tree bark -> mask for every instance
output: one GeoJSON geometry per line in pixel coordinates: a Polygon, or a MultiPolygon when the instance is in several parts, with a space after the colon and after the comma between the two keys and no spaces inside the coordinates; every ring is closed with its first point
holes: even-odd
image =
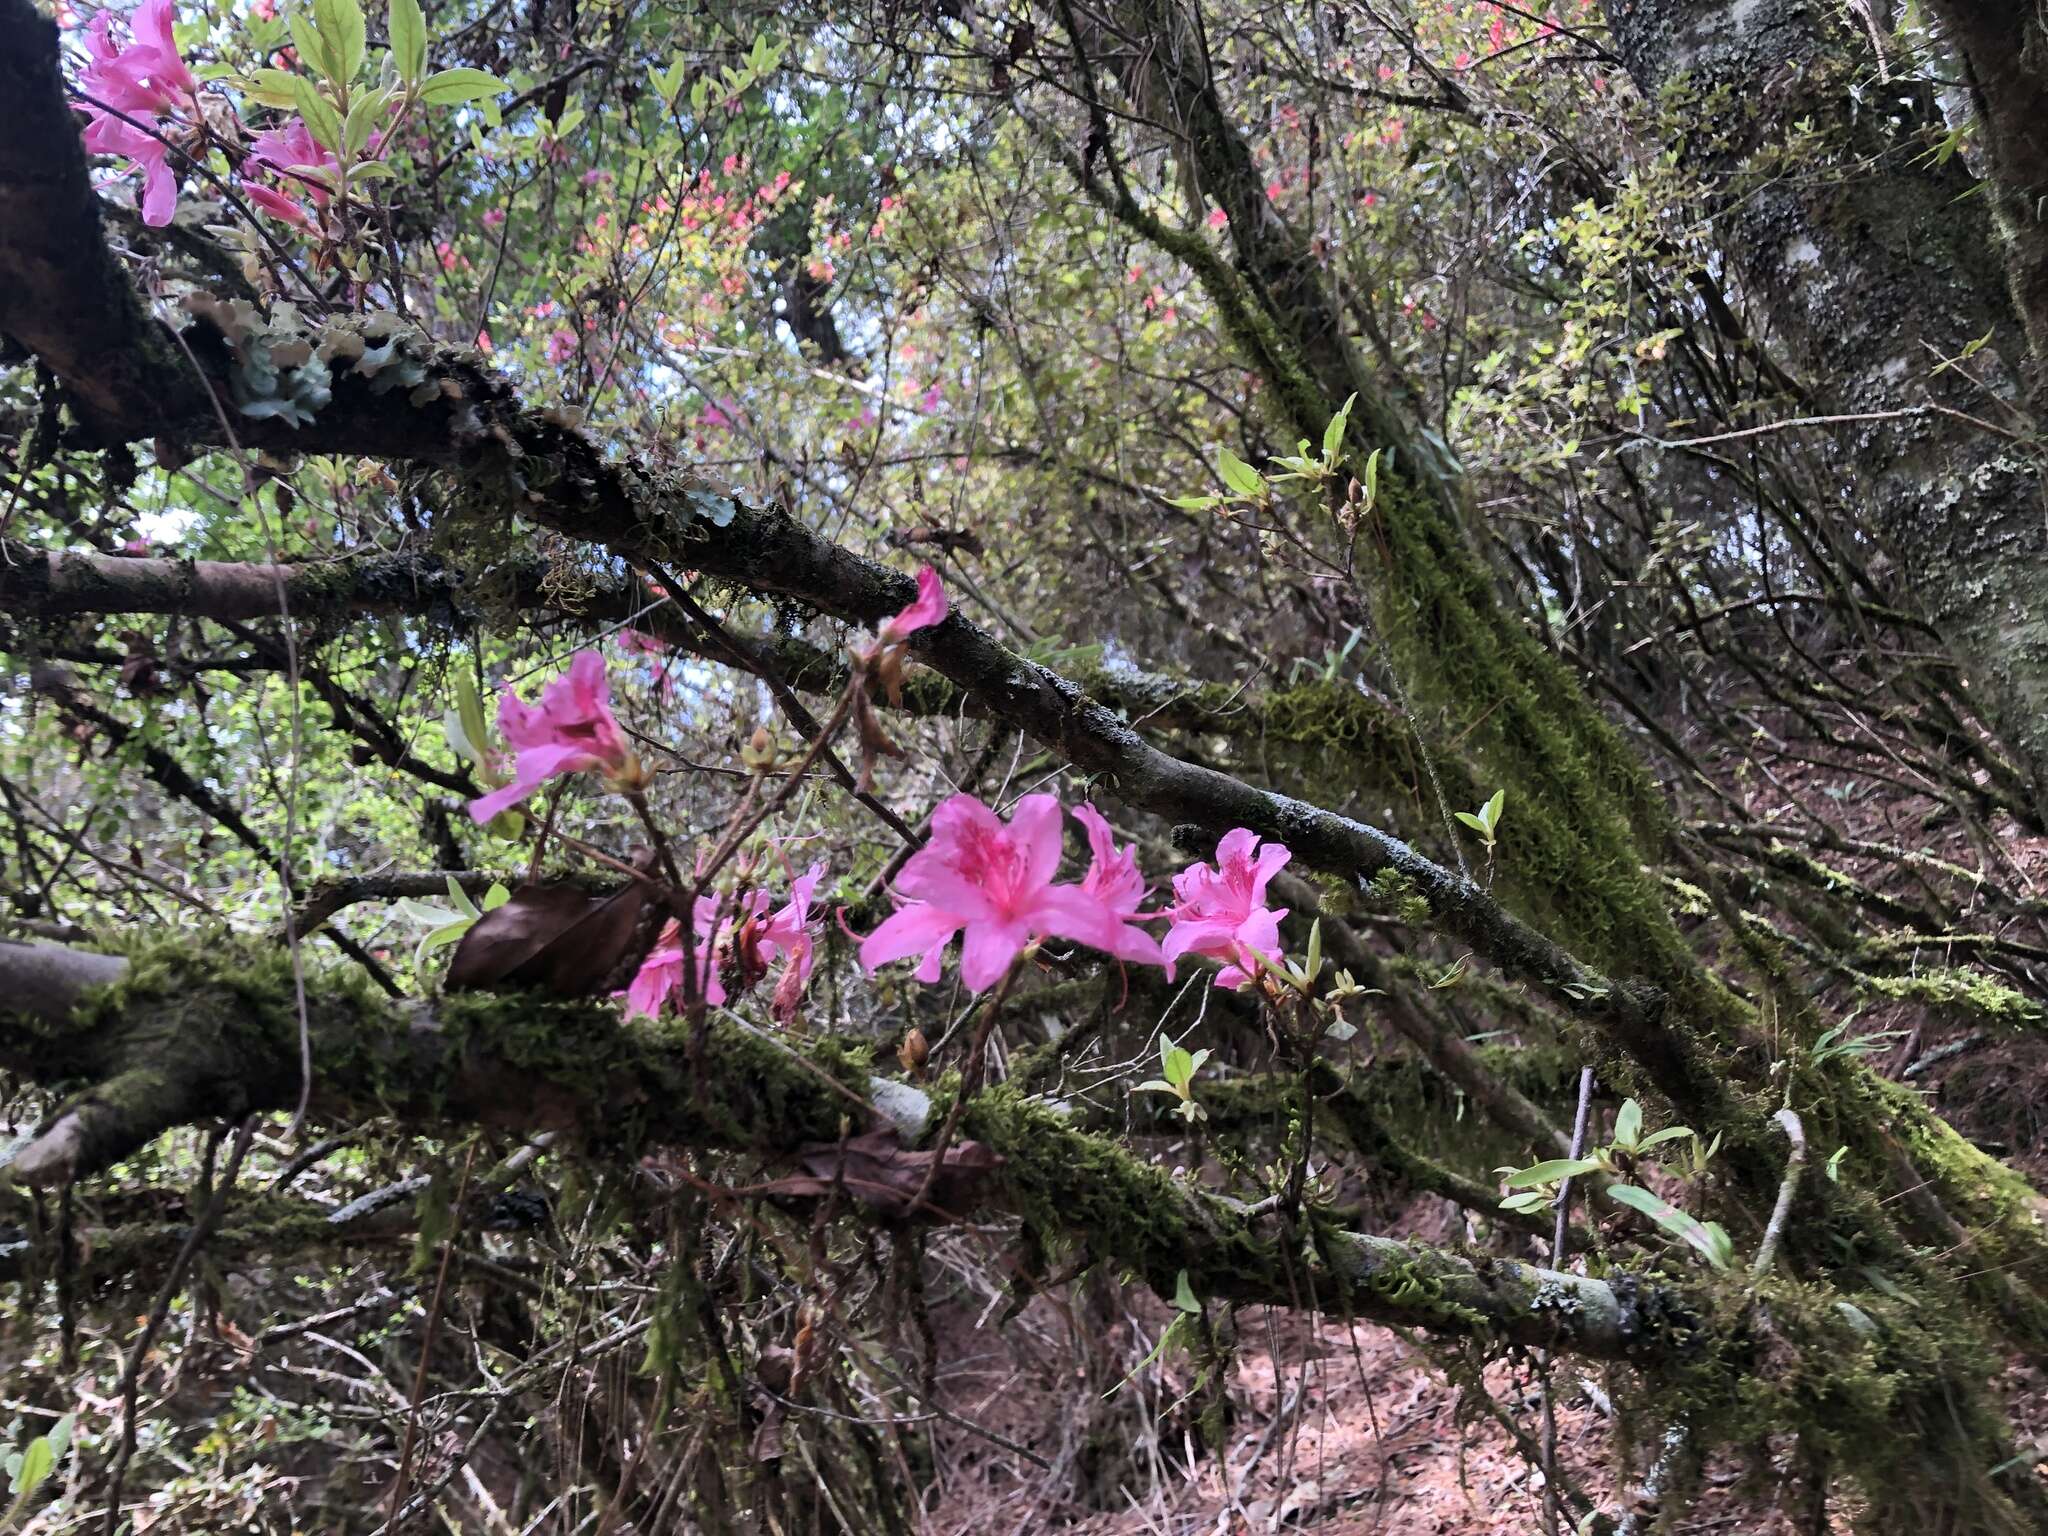
{"type": "Polygon", "coordinates": [[[1836,471],[1855,494],[1855,508],[1896,564],[1892,583],[1938,630],[1964,670],[1969,694],[2029,779],[2032,803],[2048,820],[2048,509],[2011,408],[2021,391],[2002,359],[2023,343],[1998,262],[1992,220],[1957,158],[1938,165],[1929,150],[1939,119],[1858,90],[1870,46],[1821,0],[1607,0],[1616,46],[1643,96],[1662,105],[1689,166],[1727,189],[1718,227],[1745,300],[1769,319],[1767,327],[1819,411],[1867,418],[1843,423],[1833,439],[1836,471]],[[1992,340],[1963,366],[1934,370],[1985,336],[1992,340]]]}
{"type": "Polygon", "coordinates": [[[2014,0],[1935,0],[1934,10],[1963,57],[1990,161],[1992,201],[2003,240],[2010,297],[2025,329],[2034,367],[2034,393],[2037,404],[2048,404],[2048,19],[2039,7],[2014,0]]]}

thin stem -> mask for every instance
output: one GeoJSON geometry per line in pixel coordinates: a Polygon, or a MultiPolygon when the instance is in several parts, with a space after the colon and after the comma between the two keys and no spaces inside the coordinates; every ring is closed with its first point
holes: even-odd
{"type": "Polygon", "coordinates": [[[1802,1120],[1789,1106],[1776,1112],[1774,1119],[1785,1132],[1790,1146],[1785,1173],[1781,1182],[1775,1204],[1750,1270],[1752,1280],[1760,1279],[1769,1272],[1789,1217],[1806,1157],[1806,1141],[1802,1120]]]}

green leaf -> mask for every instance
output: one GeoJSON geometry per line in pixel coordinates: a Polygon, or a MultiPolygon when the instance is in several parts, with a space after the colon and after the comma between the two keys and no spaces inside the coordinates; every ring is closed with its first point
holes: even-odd
{"type": "Polygon", "coordinates": [[[1505,790],[1503,789],[1495,792],[1480,810],[1480,817],[1489,831],[1497,827],[1504,805],[1505,790]]]}
{"type": "Polygon", "coordinates": [[[397,911],[409,921],[435,927],[453,919],[458,915],[445,909],[411,898],[401,898],[394,904],[397,911]]]}
{"type": "Polygon", "coordinates": [[[446,877],[446,883],[449,894],[457,909],[472,920],[482,915],[481,909],[471,899],[454,876],[451,874],[446,877]]]}
{"type": "Polygon", "coordinates": [[[400,79],[408,85],[416,84],[424,74],[427,55],[427,40],[424,19],[418,0],[389,0],[388,23],[392,51],[400,79]]]}
{"type": "Polygon", "coordinates": [[[419,94],[421,101],[428,105],[437,106],[457,105],[496,95],[507,89],[498,78],[478,69],[463,67],[438,72],[426,78],[420,85],[419,94]]]}
{"type": "Polygon", "coordinates": [[[480,905],[483,912],[490,912],[503,905],[510,899],[511,893],[503,884],[494,881],[481,900],[480,905]]]}
{"type": "Polygon", "coordinates": [[[1192,1079],[1195,1066],[1194,1059],[1190,1052],[1176,1046],[1165,1052],[1162,1057],[1163,1072],[1167,1080],[1178,1088],[1183,1086],[1192,1079]]]}
{"type": "Polygon", "coordinates": [[[1599,1159],[1581,1157],[1576,1159],[1550,1159],[1515,1171],[1506,1179],[1506,1187],[1511,1190],[1558,1182],[1597,1171],[1601,1166],[1599,1159]]]}
{"type": "Polygon", "coordinates": [[[302,75],[294,75],[294,104],[314,139],[331,151],[340,151],[344,141],[343,124],[337,112],[311,80],[302,75]]]}
{"type": "Polygon", "coordinates": [[[1224,498],[1211,495],[1168,498],[1167,504],[1178,509],[1199,511],[1208,510],[1223,504],[1224,498]]]}
{"type": "Polygon", "coordinates": [[[467,671],[456,671],[454,677],[457,710],[467,748],[466,754],[474,761],[483,762],[487,745],[490,740],[490,730],[474,680],[467,671]]]}
{"type": "Polygon", "coordinates": [[[359,95],[352,104],[344,125],[343,134],[347,156],[351,161],[364,150],[378,118],[382,113],[389,99],[389,92],[378,90],[359,95]]]}
{"type": "Polygon", "coordinates": [[[1640,1138],[1642,1127],[1642,1108],[1637,1100],[1630,1098],[1624,1102],[1617,1115],[1613,1137],[1615,1144],[1630,1149],[1636,1148],[1640,1138]]]}
{"type": "Polygon", "coordinates": [[[315,23],[334,68],[329,78],[340,86],[354,81],[366,54],[366,31],[365,18],[358,0],[314,0],[313,9],[315,23]]]}
{"type": "Polygon", "coordinates": [[[1202,1310],[1202,1303],[1193,1293],[1188,1274],[1184,1269],[1177,1273],[1175,1292],[1172,1303],[1175,1308],[1186,1314],[1199,1316],[1202,1310]]]}
{"type": "Polygon", "coordinates": [[[1245,496],[1257,496],[1263,493],[1266,484],[1259,472],[1237,456],[1228,446],[1219,445],[1217,465],[1220,477],[1233,492],[1245,496]]]}
{"type": "Polygon", "coordinates": [[[1376,448],[1370,454],[1366,464],[1363,482],[1364,494],[1364,510],[1371,513],[1376,504],[1378,471],[1382,450],[1376,448]]]}
{"type": "Polygon", "coordinates": [[[295,49],[302,63],[324,78],[333,79],[337,73],[337,66],[315,22],[313,14],[304,4],[293,7],[288,17],[288,25],[295,49]]]}
{"type": "Polygon", "coordinates": [[[1333,415],[1326,427],[1323,439],[1323,456],[1326,464],[1335,466],[1348,424],[1348,416],[1357,398],[1355,392],[1345,401],[1343,406],[1333,415]]]}
{"type": "Polygon", "coordinates": [[[1616,1184],[1606,1190],[1610,1198],[1643,1214],[1694,1248],[1717,1269],[1727,1269],[1732,1259],[1732,1242],[1717,1223],[1700,1221],[1645,1189],[1632,1185],[1616,1184]]]}
{"type": "Polygon", "coordinates": [[[1682,1126],[1672,1126],[1658,1131],[1641,1141],[1636,1150],[1645,1151],[1666,1142],[1695,1135],[1691,1128],[1682,1126]]]}
{"type": "Polygon", "coordinates": [[[288,71],[263,67],[241,82],[241,89],[253,100],[270,107],[287,109],[295,107],[297,99],[293,82],[296,77],[288,71]]]}
{"type": "Polygon", "coordinates": [[[587,116],[583,108],[572,108],[564,113],[554,126],[553,137],[562,139],[571,135],[587,116]]]}
{"type": "Polygon", "coordinates": [[[14,1475],[11,1490],[17,1497],[29,1494],[45,1480],[55,1468],[57,1458],[56,1451],[47,1438],[37,1438],[29,1443],[23,1452],[21,1462],[14,1475]]]}

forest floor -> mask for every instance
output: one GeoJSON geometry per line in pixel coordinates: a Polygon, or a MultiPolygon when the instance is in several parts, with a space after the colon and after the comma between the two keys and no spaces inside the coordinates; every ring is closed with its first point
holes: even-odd
{"type": "MultiPolygon", "coordinates": [[[[1143,1359],[1172,1315],[1163,1306],[1132,1306],[1115,1320],[1077,1315],[1087,1304],[1040,1297],[1004,1327],[992,1298],[977,1308],[966,1295],[935,1311],[942,1402],[973,1427],[941,1433],[943,1481],[924,1529],[931,1536],[1027,1536],[1049,1530],[1084,1536],[1250,1536],[1309,1529],[1327,1536],[1523,1536],[1544,1530],[1542,1472],[1519,1452],[1496,1412],[1533,1439],[1541,1433],[1541,1400],[1531,1370],[1495,1362],[1482,1373],[1483,1389],[1445,1384],[1446,1355],[1433,1362],[1416,1340],[1373,1325],[1246,1313],[1228,1380],[1227,1454],[1221,1458],[1196,1450],[1195,1368],[1180,1351],[1142,1365],[1112,1397],[1077,1381],[1086,1344],[1100,1346],[1133,1363],[1143,1359]],[[1000,1435],[1030,1455],[996,1444],[979,1431],[1000,1435]]],[[[1618,1447],[1603,1369],[1563,1360],[1555,1367],[1557,1456],[1565,1481],[1612,1515],[1626,1507],[1612,1474],[1618,1447]]],[[[1793,1527],[1767,1514],[1777,1473],[1767,1460],[1757,1466],[1716,1465],[1680,1532],[1793,1536],[1793,1527]]],[[[1448,1207],[1425,1196],[1385,1230],[1444,1238],[1448,1207]]]]}

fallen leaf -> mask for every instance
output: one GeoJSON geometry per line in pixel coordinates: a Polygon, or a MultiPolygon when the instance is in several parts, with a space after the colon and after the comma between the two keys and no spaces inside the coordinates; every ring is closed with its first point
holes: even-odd
{"type": "MultiPolygon", "coordinates": [[[[903,1217],[931,1174],[935,1153],[903,1148],[893,1130],[876,1130],[840,1143],[817,1143],[802,1148],[797,1156],[804,1171],[757,1187],[760,1193],[796,1198],[825,1198],[836,1188],[885,1216],[903,1217]]],[[[975,1204],[980,1184],[1004,1159],[981,1142],[962,1141],[947,1148],[920,1213],[942,1220],[957,1220],[975,1204]]]]}

